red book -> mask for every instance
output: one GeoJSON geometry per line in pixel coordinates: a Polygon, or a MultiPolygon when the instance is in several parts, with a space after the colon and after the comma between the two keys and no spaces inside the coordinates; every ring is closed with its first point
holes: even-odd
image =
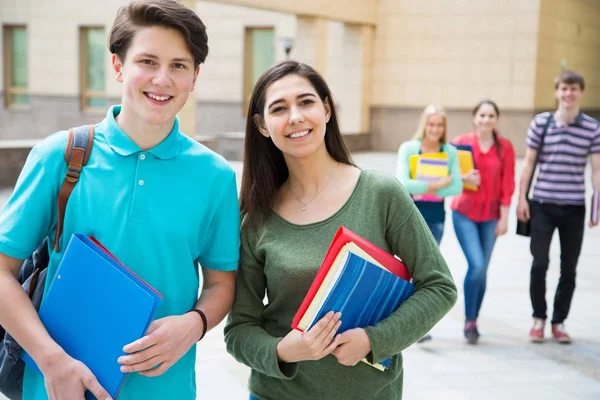
{"type": "Polygon", "coordinates": [[[337,232],[327,252],[323,262],[312,284],[292,321],[292,328],[300,330],[298,325],[317,293],[319,289],[342,247],[350,242],[354,243],[389,271],[394,274],[407,281],[411,280],[407,267],[397,258],[343,226],[341,226],[337,232]]]}
{"type": "Polygon", "coordinates": [[[136,278],[150,289],[155,293],[162,299],[163,295],[160,293],[140,277],[130,269],[127,267],[115,256],[102,244],[93,236],[87,237],[109,256],[118,263],[128,272],[136,278]]]}

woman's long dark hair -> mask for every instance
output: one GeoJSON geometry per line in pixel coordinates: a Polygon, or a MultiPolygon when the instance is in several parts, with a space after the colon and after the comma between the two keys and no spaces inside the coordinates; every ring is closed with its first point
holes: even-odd
{"type": "Polygon", "coordinates": [[[258,227],[266,221],[273,206],[274,198],[277,191],[288,178],[289,172],[282,153],[274,144],[271,139],[262,135],[259,130],[259,126],[264,120],[264,111],[267,89],[275,82],[288,75],[297,75],[308,80],[324,103],[329,102],[331,113],[330,118],[326,125],[325,143],[327,151],[332,158],[338,162],[350,165],[354,165],[350,155],[342,139],[330,89],[323,78],[311,67],[305,64],[294,61],[284,61],[270,68],[261,75],[256,83],[251,97],[247,115],[245,134],[245,143],[242,180],[240,195],[240,212],[244,221],[242,227],[258,227]]]}
{"type": "MultiPolygon", "coordinates": [[[[486,104],[491,105],[494,109],[497,116],[498,118],[500,115],[499,108],[495,102],[489,99],[485,99],[481,101],[480,101],[473,110],[472,112],[473,118],[477,113],[482,105],[486,104]]],[[[499,158],[501,157],[501,144],[498,138],[498,134],[495,128],[492,132],[494,143],[496,146],[496,151],[499,158]]]]}

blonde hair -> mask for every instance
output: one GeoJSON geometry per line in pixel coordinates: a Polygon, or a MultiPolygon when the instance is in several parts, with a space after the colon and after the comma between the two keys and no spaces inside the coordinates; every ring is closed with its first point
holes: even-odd
{"type": "Polygon", "coordinates": [[[438,105],[431,104],[426,107],[421,115],[418,127],[413,139],[422,140],[424,136],[425,132],[425,128],[427,124],[430,117],[434,115],[439,115],[443,117],[444,121],[444,133],[440,140],[441,143],[447,143],[447,116],[446,112],[442,106],[438,105]]]}

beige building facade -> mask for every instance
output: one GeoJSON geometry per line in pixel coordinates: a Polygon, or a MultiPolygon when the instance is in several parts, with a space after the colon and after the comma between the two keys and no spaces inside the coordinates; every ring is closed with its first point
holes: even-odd
{"type": "MultiPolygon", "coordinates": [[[[207,1],[184,0],[185,4],[195,9],[208,27],[210,54],[201,71],[196,91],[180,115],[185,132],[193,136],[241,138],[245,121],[245,106],[253,83],[260,72],[270,65],[286,58],[285,45],[292,45],[289,57],[315,66],[330,84],[345,136],[359,147],[392,151],[413,135],[421,110],[429,103],[440,103],[449,110],[449,132],[451,137],[471,129],[471,109],[480,99],[489,98],[497,102],[501,110],[499,131],[512,140],[519,155],[523,154],[525,133],[530,120],[535,113],[554,108],[553,79],[565,66],[582,72],[586,79],[586,91],[583,102],[584,110],[597,117],[600,110],[600,2],[593,0],[514,0],[492,1],[453,0],[309,0],[305,1],[229,0],[207,1]]],[[[4,0],[0,4],[0,23],[2,27],[3,61],[0,65],[0,91],[4,100],[0,112],[0,139],[20,139],[41,138],[56,130],[101,119],[108,105],[118,103],[121,89],[113,77],[108,50],[98,48],[101,36],[105,39],[118,8],[125,0],[90,1],[4,0]]]]}
{"type": "Polygon", "coordinates": [[[587,84],[583,104],[585,110],[598,117],[600,108],[600,2],[587,0],[553,0],[455,1],[442,2],[427,0],[380,0],[375,47],[371,111],[373,141],[376,148],[392,148],[407,137],[403,134],[411,131],[422,107],[429,102],[439,102],[449,110],[449,129],[451,136],[470,129],[471,110],[482,98],[490,98],[497,102],[501,111],[499,131],[513,141],[519,155],[524,153],[524,138],[529,121],[534,113],[555,108],[553,79],[565,66],[579,71],[585,76],[587,84]]]}

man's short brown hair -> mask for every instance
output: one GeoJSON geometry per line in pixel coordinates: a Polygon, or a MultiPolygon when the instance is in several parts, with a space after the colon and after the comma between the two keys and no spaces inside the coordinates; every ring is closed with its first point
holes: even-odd
{"type": "Polygon", "coordinates": [[[555,89],[558,89],[560,83],[569,84],[579,84],[581,91],[584,91],[585,85],[584,79],[582,75],[575,71],[571,70],[567,70],[562,72],[556,77],[555,82],[555,89]]]}
{"type": "Polygon", "coordinates": [[[120,59],[124,61],[132,40],[138,28],[157,26],[174,29],[182,34],[194,59],[195,68],[205,61],[208,54],[208,40],[205,26],[201,20],[195,12],[175,0],[133,0],[125,7],[119,9],[108,39],[108,48],[112,54],[117,54],[120,59]]]}

